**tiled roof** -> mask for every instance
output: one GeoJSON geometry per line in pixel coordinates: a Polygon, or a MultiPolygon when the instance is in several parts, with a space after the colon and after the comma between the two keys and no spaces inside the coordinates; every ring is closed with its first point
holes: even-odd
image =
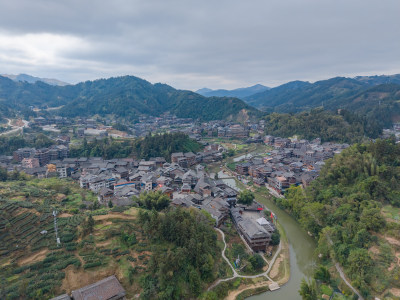
{"type": "Polygon", "coordinates": [[[72,297],[76,300],[102,300],[117,299],[121,298],[125,296],[125,291],[115,276],[113,275],[102,280],[87,286],[75,291],[72,291],[72,297]]]}

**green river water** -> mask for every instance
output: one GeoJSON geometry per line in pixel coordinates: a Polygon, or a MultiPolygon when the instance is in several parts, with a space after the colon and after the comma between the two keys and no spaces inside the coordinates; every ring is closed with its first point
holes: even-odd
{"type": "MultiPolygon", "coordinates": [[[[315,242],[300,225],[296,220],[283,210],[278,207],[273,201],[266,197],[257,200],[265,205],[270,210],[274,212],[277,217],[278,221],[284,229],[289,242],[290,258],[290,280],[278,290],[273,292],[267,292],[247,298],[247,299],[256,300],[289,299],[302,299],[298,292],[300,285],[302,279],[311,277],[315,266],[314,253],[316,246],[315,242]]],[[[234,179],[223,179],[226,175],[219,171],[220,178],[224,180],[228,185],[237,187],[234,179]]]]}

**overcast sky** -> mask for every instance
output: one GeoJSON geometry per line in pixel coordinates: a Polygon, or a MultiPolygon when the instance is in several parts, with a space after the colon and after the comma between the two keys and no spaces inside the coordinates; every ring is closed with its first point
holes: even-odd
{"type": "Polygon", "coordinates": [[[203,87],[216,88],[234,88],[252,85],[258,83],[274,86],[293,80],[319,80],[341,75],[346,76],[400,73],[400,0],[237,0],[156,0],[115,0],[111,1],[69,0],[0,0],[0,74],[11,74],[26,73],[36,76],[54,78],[73,83],[86,80],[124,75],[134,75],[152,82],[167,83],[177,88],[195,90],[203,87]]]}

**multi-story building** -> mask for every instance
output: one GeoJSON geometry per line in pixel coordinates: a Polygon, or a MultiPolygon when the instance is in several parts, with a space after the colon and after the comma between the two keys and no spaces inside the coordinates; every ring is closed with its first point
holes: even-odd
{"type": "Polygon", "coordinates": [[[272,233],[275,231],[275,227],[264,218],[261,213],[256,212],[252,213],[251,212],[252,216],[248,215],[242,208],[237,207],[231,209],[231,213],[232,219],[240,235],[245,239],[247,243],[253,251],[265,251],[271,240],[272,233]],[[258,216],[255,218],[253,217],[258,216]]]}
{"type": "Polygon", "coordinates": [[[38,159],[39,161],[40,166],[44,166],[49,163],[50,160],[49,149],[45,148],[41,149],[39,149],[35,151],[34,157],[38,159]]]}
{"type": "Polygon", "coordinates": [[[21,148],[13,152],[13,159],[18,162],[20,162],[25,158],[29,158],[33,157],[36,151],[36,149],[34,148],[21,148]]]}
{"type": "Polygon", "coordinates": [[[39,164],[39,160],[36,158],[24,158],[21,163],[23,168],[27,168],[29,169],[36,168],[40,166],[39,164]]]}

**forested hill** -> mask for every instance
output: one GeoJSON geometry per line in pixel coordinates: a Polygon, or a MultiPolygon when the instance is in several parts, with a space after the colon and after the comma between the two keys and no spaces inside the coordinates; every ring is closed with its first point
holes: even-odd
{"type": "Polygon", "coordinates": [[[306,139],[311,140],[315,138],[321,138],[323,142],[334,141],[332,142],[351,143],[360,142],[367,138],[378,138],[382,132],[382,126],[376,120],[360,116],[352,113],[346,110],[341,110],[337,112],[328,111],[321,108],[316,108],[309,111],[300,112],[295,114],[281,113],[271,113],[264,117],[265,123],[265,133],[269,135],[284,137],[291,137],[295,135],[302,139],[306,139]]]}
{"type": "Polygon", "coordinates": [[[179,117],[188,117],[202,120],[225,119],[233,119],[242,113],[247,116],[258,115],[258,111],[236,98],[207,98],[190,91],[177,90],[165,84],[154,84],[133,76],[127,76],[83,82],[75,85],[61,86],[52,86],[39,81],[33,84],[25,82],[15,82],[11,79],[0,76],[0,105],[19,110],[26,110],[29,106],[44,107],[51,107],[64,106],[56,113],[66,116],[90,116],[95,114],[104,115],[112,114],[119,118],[134,119],[140,114],[145,114],[157,116],[167,111],[175,114],[179,117]]]}
{"type": "Polygon", "coordinates": [[[292,112],[301,111],[330,103],[333,107],[336,101],[349,98],[369,89],[374,86],[390,84],[400,85],[400,74],[389,76],[361,76],[353,78],[337,77],[312,83],[303,81],[293,81],[265,91],[244,98],[247,103],[257,107],[264,108],[267,110],[272,110],[278,112],[292,112]]]}
{"type": "Polygon", "coordinates": [[[305,111],[313,108],[322,106],[326,109],[332,110],[343,109],[349,110],[357,114],[383,122],[385,126],[390,125],[393,121],[397,121],[400,116],[400,108],[398,102],[400,99],[400,75],[394,75],[390,76],[369,76],[350,78],[338,77],[313,83],[298,81],[291,82],[269,90],[245,98],[245,101],[249,104],[269,112],[282,112],[287,113],[305,111]]]}

